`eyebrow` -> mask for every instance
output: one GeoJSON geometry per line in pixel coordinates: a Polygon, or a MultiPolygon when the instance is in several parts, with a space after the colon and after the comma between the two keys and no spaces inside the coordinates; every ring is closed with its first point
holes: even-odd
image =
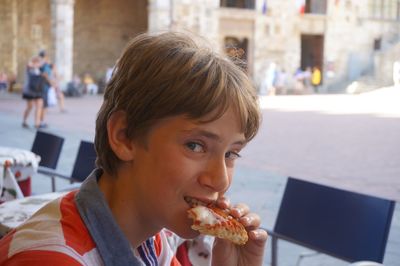
{"type": "MultiPolygon", "coordinates": [[[[222,142],[221,138],[216,134],[213,133],[209,131],[196,129],[194,130],[183,130],[184,133],[193,133],[201,135],[207,138],[211,139],[220,143],[222,142]]],[[[244,140],[238,140],[231,144],[235,145],[239,144],[244,146],[246,143],[246,141],[244,140]]]]}

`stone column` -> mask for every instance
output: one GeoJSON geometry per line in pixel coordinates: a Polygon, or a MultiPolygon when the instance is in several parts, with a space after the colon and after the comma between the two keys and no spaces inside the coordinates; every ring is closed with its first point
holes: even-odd
{"type": "Polygon", "coordinates": [[[60,80],[61,86],[72,79],[73,71],[73,32],[74,10],[74,6],[75,0],[51,0],[52,24],[52,29],[54,44],[54,56],[53,61],[57,69],[60,80]]]}
{"type": "Polygon", "coordinates": [[[11,70],[13,74],[18,75],[18,8],[17,1],[12,1],[12,10],[11,14],[12,20],[12,36],[11,40],[12,50],[11,70]]]}

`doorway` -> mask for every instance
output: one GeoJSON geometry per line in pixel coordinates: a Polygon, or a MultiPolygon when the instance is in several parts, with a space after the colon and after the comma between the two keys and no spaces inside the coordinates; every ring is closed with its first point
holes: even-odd
{"type": "MultiPolygon", "coordinates": [[[[312,35],[302,34],[301,37],[301,69],[304,70],[308,67],[318,67],[323,74],[323,61],[324,39],[324,35],[312,35]]],[[[321,85],[323,80],[321,79],[321,85]]]]}

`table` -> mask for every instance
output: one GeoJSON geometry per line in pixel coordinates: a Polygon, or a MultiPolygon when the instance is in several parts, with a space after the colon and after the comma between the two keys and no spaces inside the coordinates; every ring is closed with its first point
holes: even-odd
{"type": "Polygon", "coordinates": [[[0,147],[0,203],[6,201],[32,195],[31,194],[31,176],[37,172],[39,162],[41,157],[27,150],[5,147],[0,147]]]}
{"type": "Polygon", "coordinates": [[[9,201],[0,204],[0,238],[8,232],[24,222],[29,218],[37,211],[46,204],[51,201],[68,193],[68,191],[64,191],[62,192],[57,192],[38,195],[23,198],[9,201]]]}

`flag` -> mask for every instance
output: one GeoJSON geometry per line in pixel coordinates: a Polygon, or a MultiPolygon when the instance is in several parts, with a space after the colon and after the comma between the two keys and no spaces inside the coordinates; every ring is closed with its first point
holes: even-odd
{"type": "Polygon", "coordinates": [[[267,12],[267,0],[265,0],[263,1],[262,10],[262,14],[264,14],[264,16],[267,12]]]}
{"type": "Polygon", "coordinates": [[[305,0],[296,0],[296,6],[300,14],[304,14],[305,12],[305,0]]]}

